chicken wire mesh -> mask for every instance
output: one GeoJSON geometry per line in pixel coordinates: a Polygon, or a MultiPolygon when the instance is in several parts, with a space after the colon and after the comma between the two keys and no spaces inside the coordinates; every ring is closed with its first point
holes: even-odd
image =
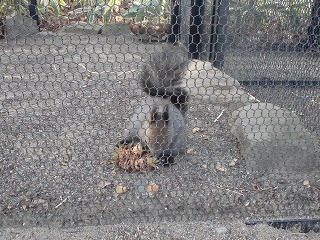
{"type": "MultiPolygon", "coordinates": [[[[122,134],[133,111],[146,96],[139,85],[139,74],[153,53],[163,50],[170,32],[175,27],[170,24],[170,2],[174,7],[177,1],[110,1],[109,4],[71,1],[56,6],[38,1],[39,25],[21,12],[8,15],[2,20],[3,38],[0,42],[1,77],[0,134],[0,179],[0,226],[27,227],[33,226],[60,227],[168,221],[214,221],[220,219],[258,220],[319,218],[319,79],[319,9],[319,1],[229,1],[227,15],[228,21],[222,32],[226,40],[221,51],[224,56],[223,70],[215,69],[208,61],[190,60],[182,80],[182,86],[189,92],[190,98],[186,120],[187,145],[185,154],[179,156],[171,167],[156,166],[155,171],[127,171],[116,168],[112,157],[116,144],[123,138],[122,134]]],[[[220,1],[191,1],[209,10],[220,5],[220,1]]],[[[176,16],[178,20],[172,25],[185,24],[186,18],[176,16]]],[[[168,53],[174,55],[179,44],[168,53]]],[[[190,33],[181,31],[182,38],[190,33]]],[[[181,5],[189,3],[181,1],[181,5]]]]}

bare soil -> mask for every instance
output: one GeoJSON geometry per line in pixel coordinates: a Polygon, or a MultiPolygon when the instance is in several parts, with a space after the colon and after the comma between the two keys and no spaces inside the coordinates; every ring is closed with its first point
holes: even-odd
{"type": "MultiPolygon", "coordinates": [[[[180,227],[179,234],[188,230],[187,222],[209,221],[206,227],[210,233],[210,222],[235,219],[242,222],[246,219],[319,218],[319,174],[307,175],[285,173],[281,175],[248,175],[235,140],[229,130],[227,109],[218,121],[214,121],[224,108],[192,99],[188,116],[188,148],[193,149],[192,153],[178,158],[175,165],[168,168],[160,167],[153,172],[133,173],[122,171],[114,172],[111,157],[114,146],[119,141],[127,119],[142,96],[135,79],[140,67],[146,56],[162,44],[142,44],[130,36],[110,36],[57,33],[53,35],[41,35],[19,39],[15,42],[0,42],[0,71],[2,75],[0,89],[0,228],[45,227],[43,236],[53,235],[45,229],[57,227],[71,228],[77,232],[76,227],[121,224],[155,223],[158,230],[157,222],[173,221],[180,227]],[[160,186],[157,192],[146,191],[151,182],[160,186]],[[115,188],[120,185],[127,188],[123,193],[116,193],[115,188]],[[193,131],[197,126],[200,131],[193,131]],[[235,166],[229,164],[236,161],[235,166]]],[[[123,234],[133,235],[142,230],[133,225],[129,230],[124,229],[123,234]]],[[[186,239],[175,235],[173,227],[167,239],[186,239]]],[[[23,236],[37,236],[38,231],[31,230],[23,236]]],[[[4,236],[13,236],[11,230],[1,230],[4,236]]],[[[99,230],[92,239],[99,239],[99,230]]],[[[60,232],[69,238],[69,233],[60,232]]],[[[121,225],[116,231],[122,231],[121,225]]],[[[153,227],[146,227],[147,232],[153,227]]]]}

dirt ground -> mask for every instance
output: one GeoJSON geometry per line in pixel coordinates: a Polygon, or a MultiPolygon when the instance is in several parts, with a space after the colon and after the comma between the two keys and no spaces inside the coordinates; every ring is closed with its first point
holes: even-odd
{"type": "Polygon", "coordinates": [[[10,240],[20,240],[27,239],[40,240],[45,239],[52,240],[59,239],[63,240],[67,239],[74,240],[102,240],[113,239],[117,240],[130,239],[145,239],[181,240],[185,239],[202,240],[208,240],[212,239],[219,240],[281,240],[299,240],[303,239],[310,240],[315,240],[319,239],[319,235],[315,233],[301,233],[295,230],[291,231],[287,231],[282,229],[278,229],[262,224],[254,226],[246,226],[240,221],[229,220],[224,222],[217,220],[213,222],[169,222],[138,224],[119,224],[103,226],[88,226],[62,229],[48,228],[26,228],[18,229],[16,228],[0,229],[0,238],[10,240]]]}
{"type": "MultiPolygon", "coordinates": [[[[319,218],[319,171],[313,174],[253,175],[246,174],[244,162],[240,155],[237,141],[230,134],[228,122],[229,111],[223,107],[191,99],[188,117],[188,149],[192,149],[192,153],[177,159],[176,164],[168,168],[160,167],[152,172],[142,173],[114,172],[111,158],[114,146],[120,139],[126,121],[141,97],[135,78],[145,56],[162,44],[142,44],[130,36],[107,36],[58,33],[54,35],[42,35],[20,39],[15,42],[0,42],[0,71],[2,75],[0,91],[0,216],[1,234],[8,239],[22,239],[27,238],[40,239],[44,236],[60,236],[66,238],[81,239],[79,235],[91,232],[85,226],[95,226],[91,239],[99,239],[99,235],[106,225],[121,224],[107,227],[113,235],[123,234],[125,239],[138,239],[158,231],[158,235],[151,239],[161,238],[161,228],[165,233],[165,239],[210,239],[210,235],[197,235],[198,229],[206,229],[207,234],[213,231],[211,223],[225,219],[224,225],[230,233],[240,234],[244,220],[296,218],[319,218]],[[156,191],[147,191],[151,182],[160,188],[156,191]],[[115,189],[121,185],[127,190],[116,194],[115,189]],[[173,227],[169,228],[167,221],[174,221],[173,227]],[[52,231],[61,227],[71,230],[52,231]],[[237,219],[237,223],[233,226],[231,219],[237,219]],[[225,110],[219,120],[213,121],[225,110]],[[195,223],[191,228],[186,222],[195,223]],[[151,224],[140,227],[136,224],[151,224]]],[[[298,236],[308,237],[305,233],[301,235],[258,226],[254,232],[247,228],[247,233],[234,239],[254,239],[265,231],[282,239],[293,239],[298,236]]]]}

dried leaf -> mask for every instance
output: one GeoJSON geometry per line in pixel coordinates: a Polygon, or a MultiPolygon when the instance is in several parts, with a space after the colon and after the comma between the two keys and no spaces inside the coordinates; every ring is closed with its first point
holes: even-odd
{"type": "Polygon", "coordinates": [[[159,190],[159,185],[155,184],[157,183],[151,182],[150,182],[147,187],[147,191],[150,192],[158,192],[159,190]]]}
{"type": "Polygon", "coordinates": [[[201,131],[203,130],[199,127],[194,127],[192,130],[193,133],[196,133],[201,131]]]}
{"type": "Polygon", "coordinates": [[[219,168],[217,168],[217,171],[222,172],[227,172],[227,169],[223,167],[219,168]]]}
{"type": "Polygon", "coordinates": [[[97,183],[97,187],[101,189],[102,189],[106,187],[111,185],[111,182],[105,181],[106,180],[101,180],[97,183]]]}
{"type": "Polygon", "coordinates": [[[119,167],[128,171],[143,171],[154,170],[156,167],[157,162],[156,158],[152,157],[150,153],[141,145],[143,144],[132,145],[134,144],[130,144],[128,145],[122,145],[117,148],[114,154],[114,161],[115,165],[119,167]]]}
{"type": "Polygon", "coordinates": [[[134,145],[132,149],[133,153],[137,155],[137,156],[141,156],[142,155],[144,150],[142,145],[143,144],[139,143],[135,145],[135,147],[134,145]]]}
{"type": "Polygon", "coordinates": [[[230,167],[233,167],[237,165],[238,161],[239,160],[235,158],[233,159],[232,160],[229,164],[230,167]]]}
{"type": "Polygon", "coordinates": [[[62,166],[68,166],[68,161],[61,161],[60,164],[62,166]]]}
{"type": "Polygon", "coordinates": [[[32,202],[33,205],[48,205],[48,201],[49,202],[47,199],[43,199],[39,198],[41,199],[33,199],[32,202]]]}
{"type": "Polygon", "coordinates": [[[188,149],[186,152],[187,154],[192,155],[193,153],[193,149],[191,148],[192,149],[188,149]]]}
{"type": "Polygon", "coordinates": [[[25,210],[29,208],[30,208],[41,205],[48,205],[48,200],[44,199],[23,199],[19,202],[19,206],[25,210]]]}
{"type": "Polygon", "coordinates": [[[219,161],[216,165],[216,170],[220,172],[227,172],[227,169],[224,167],[222,165],[219,161]]]}
{"type": "Polygon", "coordinates": [[[202,139],[204,140],[208,140],[209,138],[209,136],[207,135],[202,135],[202,139]]]}
{"type": "Polygon", "coordinates": [[[259,191],[260,189],[258,185],[256,184],[252,184],[252,189],[255,191],[259,191]]]}
{"type": "Polygon", "coordinates": [[[216,170],[217,169],[222,167],[222,164],[219,162],[217,162],[215,168],[216,166],[216,170]]]}
{"type": "Polygon", "coordinates": [[[121,185],[117,185],[119,186],[116,186],[115,192],[119,194],[121,194],[127,192],[127,188],[121,185]]]}
{"type": "Polygon", "coordinates": [[[19,202],[19,206],[25,210],[31,206],[32,204],[32,203],[31,199],[23,199],[19,202]]]}
{"type": "Polygon", "coordinates": [[[308,180],[304,180],[303,183],[304,186],[310,186],[310,181],[308,180]]]}

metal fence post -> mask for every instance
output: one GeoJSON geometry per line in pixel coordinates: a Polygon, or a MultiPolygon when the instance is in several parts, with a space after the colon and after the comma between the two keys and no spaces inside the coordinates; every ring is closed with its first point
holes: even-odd
{"type": "Polygon", "coordinates": [[[224,48],[226,41],[226,31],[228,14],[229,6],[229,0],[214,0],[212,14],[213,12],[212,23],[212,30],[210,42],[211,44],[210,54],[209,58],[213,63],[214,66],[220,69],[223,68],[224,60],[224,48]]]}
{"type": "Polygon", "coordinates": [[[194,0],[190,1],[180,0],[181,18],[181,23],[180,27],[181,31],[181,42],[189,48],[190,57],[207,61],[211,61],[215,67],[222,68],[224,61],[224,47],[226,40],[226,33],[227,17],[229,5],[229,0],[194,0]]]}

